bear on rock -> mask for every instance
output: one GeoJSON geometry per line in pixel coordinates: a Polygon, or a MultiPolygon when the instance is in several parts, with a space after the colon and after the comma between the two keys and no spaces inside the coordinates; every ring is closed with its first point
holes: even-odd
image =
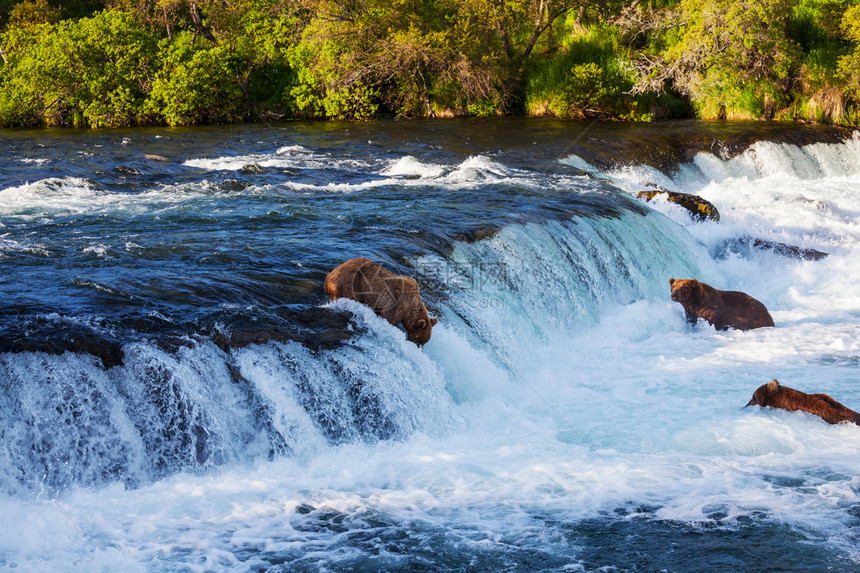
{"type": "Polygon", "coordinates": [[[678,279],[670,278],[671,300],[680,303],[684,308],[687,319],[694,324],[701,317],[720,330],[731,328],[742,330],[774,326],[774,322],[766,307],[761,302],[742,292],[734,291],[722,291],[695,279],[678,279]]]}
{"type": "Polygon", "coordinates": [[[752,398],[745,406],[758,405],[762,407],[768,406],[793,411],[799,410],[815,414],[832,425],[846,421],[860,426],[860,414],[846,407],[826,394],[819,393],[809,394],[781,385],[776,378],[768,383],[761,386],[755,391],[752,398]]]}
{"type": "Polygon", "coordinates": [[[393,273],[377,263],[364,258],[355,258],[344,262],[328,274],[325,280],[325,290],[331,299],[348,298],[370,306],[379,316],[387,320],[393,325],[402,324],[407,333],[407,339],[420,347],[427,343],[431,336],[432,327],[437,323],[437,319],[430,318],[420,294],[417,281],[410,277],[393,273]]]}

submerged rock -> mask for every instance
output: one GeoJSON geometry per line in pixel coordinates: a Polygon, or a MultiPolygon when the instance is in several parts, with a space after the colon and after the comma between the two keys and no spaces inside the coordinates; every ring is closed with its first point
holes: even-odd
{"type": "Polygon", "coordinates": [[[778,254],[789,257],[807,260],[821,260],[830,255],[828,253],[809,248],[805,248],[778,242],[760,239],[751,239],[752,246],[761,250],[771,250],[778,254]]]}
{"type": "Polygon", "coordinates": [[[650,191],[644,191],[636,193],[636,197],[650,201],[658,194],[665,194],[668,201],[679,205],[689,211],[693,219],[700,222],[708,220],[719,221],[720,217],[718,210],[713,204],[697,195],[692,194],[669,191],[661,187],[655,186],[656,188],[650,191]]]}
{"type": "Polygon", "coordinates": [[[220,188],[225,191],[241,191],[247,188],[249,185],[234,178],[229,178],[231,179],[226,179],[219,184],[220,188]]]}
{"type": "Polygon", "coordinates": [[[482,240],[492,238],[501,230],[501,226],[486,226],[455,233],[453,236],[454,239],[463,241],[470,244],[482,240]]]}
{"type": "Polygon", "coordinates": [[[133,167],[125,165],[118,165],[115,169],[115,171],[123,175],[129,175],[136,176],[143,174],[138,170],[133,167]]]}
{"type": "Polygon", "coordinates": [[[753,248],[766,251],[771,251],[779,255],[796,259],[817,261],[826,258],[830,254],[814,249],[801,247],[784,243],[746,236],[724,240],[712,253],[714,257],[724,259],[732,253],[743,256],[748,256],[753,248]]]}
{"type": "Polygon", "coordinates": [[[726,160],[741,154],[759,141],[789,144],[800,147],[814,143],[841,143],[853,137],[853,129],[824,125],[800,125],[793,123],[753,121],[709,122],[697,120],[682,120],[637,124],[637,130],[625,130],[624,137],[615,136],[620,129],[618,125],[597,126],[591,127],[586,135],[571,144],[570,151],[601,170],[611,169],[619,165],[643,164],[652,166],[665,173],[672,172],[679,164],[692,162],[699,153],[709,153],[726,160]]]}
{"type": "Polygon", "coordinates": [[[263,345],[269,342],[281,342],[295,341],[314,351],[337,348],[355,336],[356,332],[348,314],[334,311],[327,307],[308,306],[300,309],[281,308],[274,314],[268,313],[251,315],[216,314],[209,318],[211,324],[202,329],[205,336],[223,351],[229,353],[231,349],[243,348],[250,345],[263,345]]]}
{"type": "Polygon", "coordinates": [[[4,334],[0,335],[0,353],[42,353],[50,355],[61,355],[67,352],[78,354],[88,354],[100,361],[104,369],[109,369],[115,366],[122,366],[126,357],[121,342],[88,332],[81,328],[67,328],[57,334],[42,332],[43,336],[34,335],[12,339],[4,334]]]}

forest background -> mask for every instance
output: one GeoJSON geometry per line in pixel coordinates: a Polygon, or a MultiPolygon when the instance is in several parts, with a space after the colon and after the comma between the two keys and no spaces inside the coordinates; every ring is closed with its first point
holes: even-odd
{"type": "Polygon", "coordinates": [[[108,0],[0,0],[0,126],[110,126],[161,124],[180,125],[294,118],[368,118],[381,113],[402,117],[525,114],[643,121],[684,117],[813,121],[856,126],[860,121],[860,0],[108,0]]]}

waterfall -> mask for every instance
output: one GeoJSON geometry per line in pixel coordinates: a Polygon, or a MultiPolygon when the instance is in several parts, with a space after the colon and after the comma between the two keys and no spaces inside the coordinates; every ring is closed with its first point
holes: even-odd
{"type": "MultiPolygon", "coordinates": [[[[406,340],[404,334],[356,302],[343,300],[333,304],[333,310],[351,315],[352,338],[337,348],[312,350],[295,341],[265,343],[224,350],[199,335],[168,351],[152,341],[123,344],[124,363],[106,369],[90,354],[25,352],[0,356],[0,411],[0,458],[6,469],[1,486],[7,491],[56,491],[72,485],[101,486],[116,481],[135,487],[181,471],[200,471],[219,466],[283,456],[308,459],[339,443],[400,439],[418,432],[433,435],[454,431],[459,423],[441,365],[406,340]]],[[[439,300],[427,300],[462,337],[460,344],[471,345],[488,360],[508,364],[519,355],[527,355],[557,332],[592,327],[602,305],[627,303],[663,291],[668,276],[688,274],[695,268],[690,256],[697,246],[676,226],[660,215],[627,210],[617,217],[597,217],[508,225],[492,236],[473,242],[453,242],[448,258],[430,254],[413,262],[420,279],[434,283],[439,300]]]]}

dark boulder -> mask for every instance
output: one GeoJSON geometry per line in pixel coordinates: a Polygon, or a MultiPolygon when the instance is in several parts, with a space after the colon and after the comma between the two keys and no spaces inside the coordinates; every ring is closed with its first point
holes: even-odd
{"type": "Polygon", "coordinates": [[[821,260],[830,255],[828,253],[809,248],[805,248],[778,242],[760,239],[751,239],[751,245],[761,250],[770,250],[783,256],[807,260],[821,260]]]}
{"type": "Polygon", "coordinates": [[[699,222],[710,220],[719,221],[720,217],[718,210],[713,204],[697,195],[692,194],[668,191],[660,186],[653,190],[645,191],[636,193],[636,197],[650,201],[659,194],[665,194],[668,201],[679,205],[689,211],[693,219],[699,222]]]}
{"type": "Polygon", "coordinates": [[[732,254],[740,256],[750,256],[753,249],[772,252],[779,255],[796,259],[817,261],[826,258],[830,254],[814,249],[801,247],[775,241],[744,236],[723,240],[711,253],[715,258],[724,259],[732,254]]]}
{"type": "Polygon", "coordinates": [[[266,173],[266,169],[258,164],[246,164],[240,170],[241,175],[250,175],[261,174],[266,173]]]}

